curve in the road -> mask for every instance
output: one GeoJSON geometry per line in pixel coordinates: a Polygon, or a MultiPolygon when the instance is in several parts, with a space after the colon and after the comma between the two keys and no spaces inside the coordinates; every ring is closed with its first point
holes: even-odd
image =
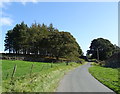
{"type": "Polygon", "coordinates": [[[112,92],[110,93],[115,94],[114,92],[105,86],[97,80],[88,72],[88,68],[91,66],[90,63],[88,63],[86,64],[81,66],[70,72],[66,75],[64,77],[60,82],[60,83],[56,91],[59,92],[112,92]]]}

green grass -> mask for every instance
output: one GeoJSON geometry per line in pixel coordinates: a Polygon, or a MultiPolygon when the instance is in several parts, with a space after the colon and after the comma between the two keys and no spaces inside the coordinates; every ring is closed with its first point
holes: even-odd
{"type": "Polygon", "coordinates": [[[98,66],[94,66],[89,68],[89,72],[97,79],[102,83],[113,90],[114,91],[118,94],[120,94],[120,89],[119,91],[120,85],[118,81],[118,69],[108,68],[98,66]]]}
{"type": "Polygon", "coordinates": [[[70,63],[67,67],[65,63],[60,63],[52,64],[52,69],[51,67],[51,63],[34,62],[21,61],[17,60],[16,61],[6,60],[2,60],[2,79],[3,77],[2,86],[2,91],[5,92],[54,92],[56,89],[60,80],[66,73],[75,68],[81,65],[76,63],[70,63]],[[13,68],[15,64],[17,64],[17,68],[15,73],[15,77],[12,79],[11,80],[11,76],[13,69],[13,68]],[[34,64],[31,77],[30,76],[30,68],[32,65],[33,64],[34,64]],[[9,74],[7,78],[7,73],[9,74]]]}
{"type": "Polygon", "coordinates": [[[44,70],[51,67],[51,64],[49,63],[44,63],[40,62],[39,63],[37,62],[33,62],[23,61],[15,60],[16,61],[9,60],[2,60],[2,78],[3,80],[6,79],[7,74],[8,74],[8,78],[10,78],[12,74],[13,68],[15,64],[17,65],[17,69],[15,75],[15,77],[19,77],[24,75],[28,75],[30,73],[30,69],[33,63],[33,68],[32,72],[34,73],[35,72],[40,72],[42,70],[42,66],[44,70]]]}

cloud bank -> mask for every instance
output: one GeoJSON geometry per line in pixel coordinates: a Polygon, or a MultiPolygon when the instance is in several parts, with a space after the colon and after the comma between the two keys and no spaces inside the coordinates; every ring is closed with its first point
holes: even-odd
{"type": "Polygon", "coordinates": [[[7,18],[6,15],[3,14],[5,14],[3,10],[8,8],[11,2],[18,2],[24,5],[26,5],[27,1],[28,2],[36,3],[41,0],[1,0],[0,3],[0,26],[11,26],[13,22],[13,20],[8,14],[7,18]]]}

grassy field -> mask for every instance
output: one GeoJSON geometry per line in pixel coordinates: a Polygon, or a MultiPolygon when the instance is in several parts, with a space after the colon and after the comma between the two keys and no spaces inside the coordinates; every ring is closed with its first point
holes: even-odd
{"type": "Polygon", "coordinates": [[[120,94],[120,85],[119,81],[120,79],[118,79],[118,69],[108,68],[98,66],[94,66],[89,68],[89,72],[97,79],[105,85],[110,88],[118,94],[120,94]]]}
{"type": "Polygon", "coordinates": [[[30,73],[31,67],[33,63],[33,68],[32,72],[34,73],[35,72],[40,72],[42,69],[43,66],[44,68],[43,67],[44,70],[50,68],[51,66],[51,64],[49,63],[44,63],[40,62],[39,63],[37,62],[20,61],[18,60],[15,61],[7,60],[3,60],[2,63],[2,74],[3,78],[2,76],[3,80],[5,80],[7,78],[5,77],[10,78],[12,74],[13,68],[15,64],[17,65],[17,69],[15,75],[15,77],[19,77],[25,75],[29,75],[30,73]],[[6,76],[8,75],[8,77],[6,76]]]}
{"type": "Polygon", "coordinates": [[[2,80],[3,78],[2,85],[2,92],[54,92],[56,89],[60,80],[67,72],[79,66],[81,65],[79,64],[70,62],[69,65],[67,65],[64,63],[57,63],[53,64],[49,63],[35,62],[20,61],[18,60],[14,61],[8,60],[2,60],[2,80]],[[16,71],[14,77],[15,78],[11,78],[12,72],[13,72],[13,68],[16,63],[17,66],[16,71]],[[32,71],[32,75],[30,77],[31,66],[33,65],[32,71]]]}

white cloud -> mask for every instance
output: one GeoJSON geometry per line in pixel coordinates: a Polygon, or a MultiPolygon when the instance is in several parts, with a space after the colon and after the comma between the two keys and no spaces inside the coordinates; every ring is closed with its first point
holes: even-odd
{"type": "Polygon", "coordinates": [[[20,2],[24,5],[28,2],[36,3],[40,1],[38,0],[20,0],[17,2],[20,2]]]}
{"type": "Polygon", "coordinates": [[[0,6],[4,6],[5,5],[1,4],[1,2],[20,2],[25,5],[27,2],[31,2],[35,3],[40,2],[119,2],[119,0],[0,0],[0,5],[0,6]]]}
{"type": "Polygon", "coordinates": [[[9,3],[10,5],[11,0],[1,0],[0,3],[0,8],[6,8],[6,5],[7,7],[9,3]]]}
{"type": "Polygon", "coordinates": [[[0,0],[0,8],[5,8],[5,4],[7,3],[14,2],[19,2],[23,4],[24,5],[26,5],[27,2],[37,3],[38,2],[118,2],[120,0],[0,0]]]}
{"type": "Polygon", "coordinates": [[[11,18],[7,17],[1,17],[0,20],[0,26],[7,26],[5,25],[10,26],[11,26],[13,22],[13,20],[11,18]]]}
{"type": "Polygon", "coordinates": [[[0,0],[0,8],[6,8],[6,4],[9,4],[11,2],[19,2],[23,4],[24,5],[28,2],[36,3],[42,1],[40,0],[0,0]]]}
{"type": "Polygon", "coordinates": [[[115,2],[116,1],[116,2],[120,0],[0,0],[0,15],[1,15],[1,13],[2,13],[2,15],[4,17],[0,18],[1,21],[1,23],[0,23],[0,27],[1,25],[12,25],[13,20],[9,16],[7,17],[5,15],[4,16],[2,12],[4,11],[2,11],[2,7],[4,9],[7,8],[8,5],[12,2],[19,2],[19,3],[22,3],[23,5],[26,5],[27,2],[37,3],[37,2],[96,2],[97,1],[97,2],[112,2],[113,1],[115,2]],[[1,11],[2,11],[2,12],[1,11]],[[2,23],[2,24],[1,24],[2,23]]]}
{"type": "Polygon", "coordinates": [[[2,9],[7,9],[7,7],[11,2],[19,2],[19,3],[22,3],[24,6],[28,2],[36,3],[41,0],[0,0],[0,16],[2,16],[2,17],[0,17],[0,26],[5,26],[6,24],[7,26],[11,26],[13,22],[13,21],[8,14],[6,15],[6,13],[4,13],[2,9]],[[7,17],[6,17],[7,16],[7,17]]]}
{"type": "Polygon", "coordinates": [[[20,0],[17,2],[22,2],[20,3],[24,4],[28,2],[36,3],[40,1],[41,0],[20,0]]]}
{"type": "Polygon", "coordinates": [[[0,2],[0,8],[3,8],[4,5],[3,2],[0,2]]]}
{"type": "Polygon", "coordinates": [[[4,2],[0,2],[0,8],[5,8],[5,3],[4,2]]]}
{"type": "Polygon", "coordinates": [[[12,16],[2,11],[0,11],[0,26],[6,26],[4,25],[11,26],[13,22],[13,20],[11,18],[12,16]]]}
{"type": "Polygon", "coordinates": [[[0,53],[5,53],[5,51],[0,51],[0,53]]]}

